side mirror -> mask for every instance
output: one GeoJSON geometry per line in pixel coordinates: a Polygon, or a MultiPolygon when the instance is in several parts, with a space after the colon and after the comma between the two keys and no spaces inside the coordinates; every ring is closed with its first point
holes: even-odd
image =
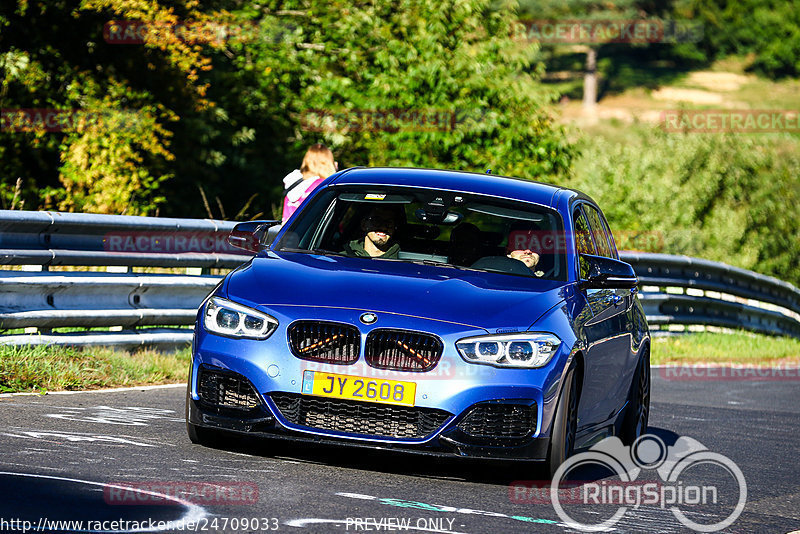
{"type": "Polygon", "coordinates": [[[271,230],[276,226],[281,224],[281,222],[272,220],[266,221],[251,221],[239,223],[236,225],[227,238],[228,243],[233,246],[251,252],[256,253],[268,247],[277,234],[277,231],[271,230]]]}
{"type": "Polygon", "coordinates": [[[638,278],[635,273],[633,268],[630,264],[611,258],[600,256],[582,254],[578,257],[581,264],[581,272],[587,272],[589,277],[581,281],[581,287],[586,288],[600,288],[619,289],[633,288],[638,285],[638,278]]]}

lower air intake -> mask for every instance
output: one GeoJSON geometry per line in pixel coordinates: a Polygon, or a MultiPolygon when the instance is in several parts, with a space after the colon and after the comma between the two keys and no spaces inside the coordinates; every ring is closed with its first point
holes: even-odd
{"type": "Polygon", "coordinates": [[[285,419],[294,424],[312,428],[372,436],[419,439],[427,437],[439,429],[452,414],[441,410],[426,408],[403,407],[371,403],[314,397],[285,393],[273,393],[271,397],[285,419]]]}
{"type": "Polygon", "coordinates": [[[200,399],[203,404],[220,408],[247,410],[255,408],[260,404],[259,398],[256,394],[254,389],[247,379],[237,373],[226,371],[219,371],[206,368],[199,369],[198,392],[200,399]]]}
{"type": "Polygon", "coordinates": [[[528,436],[536,429],[536,405],[531,406],[518,404],[479,404],[470,409],[466,417],[459,423],[458,428],[466,434],[478,438],[520,438],[528,436]]]}

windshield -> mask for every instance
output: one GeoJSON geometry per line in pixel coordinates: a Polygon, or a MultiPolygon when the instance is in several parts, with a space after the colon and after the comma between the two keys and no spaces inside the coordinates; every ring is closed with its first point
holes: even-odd
{"type": "Polygon", "coordinates": [[[340,186],[331,188],[316,197],[275,245],[273,250],[356,257],[371,260],[417,262],[451,268],[467,269],[555,280],[566,280],[566,261],[561,218],[556,211],[540,206],[479,195],[422,189],[340,186]]]}

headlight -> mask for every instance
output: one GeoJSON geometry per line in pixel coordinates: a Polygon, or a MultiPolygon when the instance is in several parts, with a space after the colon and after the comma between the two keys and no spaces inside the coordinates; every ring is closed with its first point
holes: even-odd
{"type": "Polygon", "coordinates": [[[266,339],[277,329],[278,321],[273,317],[243,305],[218,297],[212,297],[206,304],[205,310],[203,315],[205,328],[210,332],[227,336],[257,339],[266,339]]]}
{"type": "Polygon", "coordinates": [[[505,367],[528,368],[536,368],[545,366],[551,359],[561,344],[561,340],[553,334],[531,332],[508,335],[491,335],[462,339],[455,344],[461,355],[467,362],[505,367]]]}

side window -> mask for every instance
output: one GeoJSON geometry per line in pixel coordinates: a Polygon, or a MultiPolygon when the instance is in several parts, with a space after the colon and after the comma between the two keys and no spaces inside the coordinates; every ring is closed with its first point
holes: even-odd
{"type": "Polygon", "coordinates": [[[610,246],[607,231],[597,210],[593,207],[589,205],[584,205],[584,210],[587,215],[594,240],[598,250],[598,254],[606,257],[613,258],[615,257],[610,246]]]}
{"type": "MultiPolygon", "coordinates": [[[[596,251],[591,237],[589,225],[582,209],[578,206],[573,213],[576,249],[578,254],[586,254],[595,255],[596,251]]],[[[588,278],[588,268],[580,257],[578,258],[579,264],[580,278],[584,279],[588,278]]]]}
{"type": "Polygon", "coordinates": [[[598,210],[592,210],[597,213],[604,229],[608,242],[610,246],[611,253],[611,257],[615,259],[619,259],[618,251],[616,245],[614,236],[610,229],[608,222],[602,212],[598,210]]]}
{"type": "Polygon", "coordinates": [[[619,259],[618,249],[617,249],[614,236],[609,227],[607,221],[603,219],[612,253],[612,257],[615,259],[619,259]]]}

